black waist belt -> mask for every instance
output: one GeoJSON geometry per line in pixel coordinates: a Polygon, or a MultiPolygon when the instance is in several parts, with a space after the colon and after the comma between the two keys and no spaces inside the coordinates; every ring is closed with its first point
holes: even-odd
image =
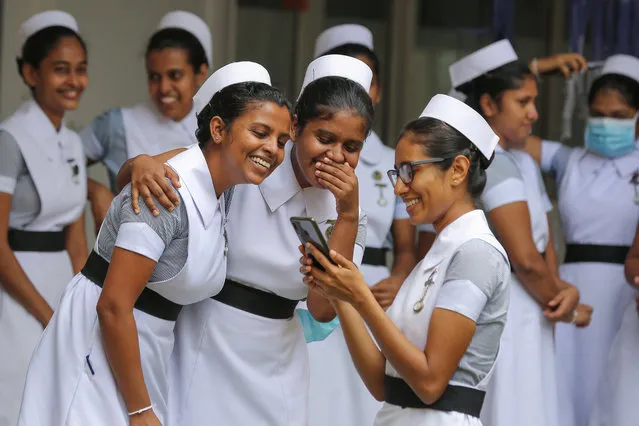
{"type": "Polygon", "coordinates": [[[220,302],[238,309],[260,316],[273,319],[288,319],[293,317],[298,301],[287,299],[272,293],[268,293],[258,289],[227,279],[221,291],[211,298],[220,302]]]}
{"type": "MultiPolygon", "coordinates": [[[[511,261],[510,266],[512,274],[513,273],[515,273],[515,270],[513,265],[511,261]]],[[[545,252],[541,252],[540,255],[545,259],[546,252],[545,254],[545,252]]]]}
{"type": "Polygon", "coordinates": [[[386,254],[389,250],[385,248],[366,247],[363,255],[362,264],[370,265],[375,266],[386,266],[386,254]]]}
{"type": "Polygon", "coordinates": [[[485,392],[475,389],[462,386],[448,385],[441,397],[433,404],[426,404],[417,396],[406,382],[402,379],[386,375],[384,379],[385,399],[387,403],[405,408],[427,408],[447,412],[458,412],[479,418],[485,395],[485,392]]]}
{"type": "Polygon", "coordinates": [[[620,264],[623,265],[624,263],[630,247],[626,246],[598,245],[588,244],[566,244],[566,254],[564,263],[597,262],[604,263],[620,264]]]}
{"type": "MultiPolygon", "coordinates": [[[[135,308],[141,311],[158,318],[171,321],[176,321],[182,307],[182,305],[177,304],[165,298],[151,289],[144,288],[137,300],[135,304],[135,308]]],[[[93,250],[81,272],[84,276],[100,287],[103,287],[109,264],[109,263],[100,256],[93,250]]]]}
{"type": "Polygon", "coordinates": [[[63,231],[52,232],[40,231],[28,231],[12,229],[9,229],[8,234],[8,239],[9,245],[13,251],[51,252],[57,252],[66,250],[65,237],[65,232],[63,231]]]}

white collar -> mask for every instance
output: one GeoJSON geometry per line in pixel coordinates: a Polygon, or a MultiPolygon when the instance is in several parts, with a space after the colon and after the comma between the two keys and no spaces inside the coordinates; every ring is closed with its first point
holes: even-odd
{"type": "Polygon", "coordinates": [[[379,137],[372,129],[369,135],[364,142],[362,150],[360,154],[360,159],[369,165],[373,165],[378,163],[382,160],[385,146],[379,137]]]}
{"type": "Polygon", "coordinates": [[[303,190],[298,183],[294,171],[292,162],[297,160],[292,158],[292,153],[293,141],[288,141],[285,147],[285,154],[284,159],[280,165],[258,186],[264,199],[268,205],[271,212],[275,212],[278,208],[294,197],[299,192],[303,190]]]}
{"type": "Polygon", "coordinates": [[[60,131],[58,132],[50,120],[35,100],[31,99],[23,104],[22,108],[24,111],[26,117],[33,125],[28,125],[26,130],[37,140],[47,140],[53,138],[59,138],[66,128],[63,120],[61,124],[60,131]]]}
{"type": "Polygon", "coordinates": [[[219,202],[206,160],[198,144],[193,146],[182,152],[168,161],[168,164],[178,172],[180,179],[184,182],[184,186],[190,194],[195,204],[204,227],[206,229],[212,224],[219,202]]]}
{"type": "Polygon", "coordinates": [[[639,168],[639,150],[636,150],[624,156],[616,158],[607,158],[594,153],[585,148],[582,148],[582,152],[578,159],[582,166],[588,168],[591,173],[598,171],[602,167],[609,163],[613,165],[620,178],[630,178],[639,168]]]}

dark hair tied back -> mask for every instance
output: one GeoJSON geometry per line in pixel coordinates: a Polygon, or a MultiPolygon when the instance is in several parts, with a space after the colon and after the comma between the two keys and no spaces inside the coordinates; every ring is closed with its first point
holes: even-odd
{"type": "Polygon", "coordinates": [[[290,104],[286,98],[280,90],[267,84],[256,82],[243,82],[228,86],[214,94],[210,101],[197,115],[197,120],[198,128],[196,131],[196,137],[200,144],[202,146],[211,139],[210,126],[210,122],[213,117],[218,116],[222,119],[227,127],[231,126],[234,120],[247,111],[252,103],[265,102],[272,102],[281,107],[286,107],[290,113],[291,108],[290,104]]]}
{"type": "Polygon", "coordinates": [[[298,127],[298,133],[301,133],[308,122],[317,119],[329,120],[336,113],[340,111],[351,111],[365,119],[365,136],[369,133],[373,122],[374,110],[370,96],[362,86],[351,80],[343,77],[331,76],[317,79],[308,84],[303,91],[295,107],[298,127]]]}
{"type": "Polygon", "coordinates": [[[73,37],[77,39],[86,53],[87,51],[86,44],[79,34],[67,27],[61,26],[51,26],[36,32],[29,37],[25,42],[22,48],[22,53],[20,57],[16,59],[19,75],[24,79],[22,68],[24,64],[28,64],[37,70],[41,63],[58,45],[63,38],[68,37],[73,37]]]}
{"type": "Polygon", "coordinates": [[[165,28],[153,34],[147,45],[146,54],[147,58],[151,51],[172,48],[182,49],[186,51],[188,55],[188,63],[192,66],[195,73],[199,72],[202,65],[209,65],[204,48],[198,39],[191,33],[183,29],[175,28],[165,28]]]}
{"type": "Polygon", "coordinates": [[[522,87],[525,79],[534,75],[527,64],[520,60],[517,60],[477,77],[471,81],[461,85],[454,89],[467,96],[466,103],[482,115],[484,116],[480,103],[482,95],[487,94],[498,104],[501,100],[504,91],[518,89],[522,87]]]}
{"type": "Polygon", "coordinates": [[[447,170],[451,167],[455,157],[459,155],[464,155],[469,159],[470,165],[468,172],[468,190],[472,197],[476,198],[480,196],[486,184],[486,170],[492,162],[494,155],[489,159],[485,158],[475,145],[464,135],[456,129],[445,122],[431,117],[422,117],[407,124],[401,133],[400,138],[409,133],[413,134],[416,142],[421,145],[425,154],[432,158],[443,158],[447,160],[434,164],[442,170],[447,170]]]}

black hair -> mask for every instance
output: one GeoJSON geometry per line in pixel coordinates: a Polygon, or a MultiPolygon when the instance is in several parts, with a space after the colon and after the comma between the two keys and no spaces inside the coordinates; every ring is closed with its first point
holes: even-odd
{"type": "Polygon", "coordinates": [[[606,90],[613,90],[617,91],[628,105],[634,109],[639,110],[639,82],[627,76],[619,74],[605,74],[594,81],[589,91],[588,98],[588,104],[590,105],[599,91],[606,90]]]}
{"type": "Polygon", "coordinates": [[[352,57],[363,56],[370,60],[372,64],[372,71],[377,81],[381,86],[381,70],[380,61],[375,52],[362,44],[352,43],[348,43],[335,47],[320,56],[335,54],[338,54],[352,57]]]}
{"type": "Polygon", "coordinates": [[[192,66],[195,73],[199,72],[202,65],[210,65],[207,58],[204,48],[198,39],[191,33],[183,29],[175,28],[165,28],[153,34],[147,45],[145,57],[152,51],[157,50],[161,50],[169,48],[176,48],[185,50],[188,55],[188,63],[192,66]]]}
{"type": "Polygon", "coordinates": [[[516,60],[477,77],[471,81],[454,88],[468,97],[465,102],[483,116],[484,116],[480,103],[481,95],[488,94],[495,102],[500,103],[503,93],[508,90],[518,89],[522,87],[526,78],[530,77],[534,78],[534,75],[527,64],[520,60],[516,60]]]}
{"type": "Polygon", "coordinates": [[[37,70],[41,63],[59,44],[62,39],[66,37],[73,37],[78,40],[86,54],[87,50],[86,44],[80,35],[72,29],[62,26],[51,26],[36,32],[26,39],[23,45],[21,55],[16,60],[19,75],[24,79],[23,71],[22,69],[24,64],[28,64],[37,70]]]}
{"type": "Polygon", "coordinates": [[[244,113],[250,106],[251,103],[263,102],[272,102],[291,111],[291,105],[280,90],[267,84],[256,82],[243,82],[228,86],[217,92],[206,106],[197,115],[197,120],[198,128],[196,131],[196,137],[200,144],[202,146],[211,139],[210,126],[210,122],[213,117],[218,116],[222,119],[227,127],[231,126],[234,120],[244,113]]]}
{"type": "Polygon", "coordinates": [[[484,190],[487,178],[485,170],[489,167],[494,157],[494,153],[490,159],[486,159],[474,144],[464,135],[456,129],[445,122],[431,117],[422,117],[407,124],[402,131],[400,138],[407,133],[412,133],[415,137],[415,142],[421,145],[424,153],[431,158],[442,158],[446,160],[434,164],[442,170],[447,170],[451,167],[455,157],[459,155],[464,155],[470,160],[467,183],[469,192],[473,198],[478,198],[484,190]]]}
{"type": "Polygon", "coordinates": [[[313,81],[305,87],[295,107],[298,134],[300,134],[309,121],[317,119],[329,120],[336,112],[345,110],[353,112],[365,119],[365,135],[368,135],[372,126],[374,115],[374,110],[371,98],[365,89],[357,83],[347,78],[334,76],[320,78],[313,81]]]}

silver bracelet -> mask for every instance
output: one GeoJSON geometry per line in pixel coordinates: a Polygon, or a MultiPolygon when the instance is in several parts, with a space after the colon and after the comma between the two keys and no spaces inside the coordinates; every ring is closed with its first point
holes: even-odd
{"type": "Polygon", "coordinates": [[[571,321],[571,324],[575,324],[576,320],[577,320],[578,314],[577,310],[574,310],[573,313],[573,317],[571,321]]]}
{"type": "Polygon", "coordinates": [[[138,410],[131,412],[128,413],[128,416],[133,416],[150,410],[154,407],[151,405],[150,405],[146,407],[139,410],[138,410]]]}

